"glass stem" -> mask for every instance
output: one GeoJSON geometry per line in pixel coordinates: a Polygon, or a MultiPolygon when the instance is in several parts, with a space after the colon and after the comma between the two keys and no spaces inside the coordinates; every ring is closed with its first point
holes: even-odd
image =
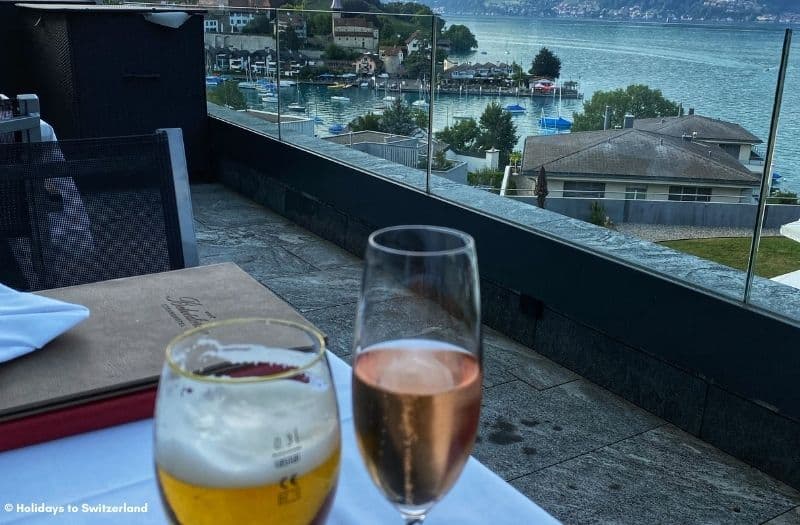
{"type": "Polygon", "coordinates": [[[421,515],[423,516],[404,516],[405,521],[405,525],[423,525],[424,519],[425,519],[425,515],[421,515]]]}

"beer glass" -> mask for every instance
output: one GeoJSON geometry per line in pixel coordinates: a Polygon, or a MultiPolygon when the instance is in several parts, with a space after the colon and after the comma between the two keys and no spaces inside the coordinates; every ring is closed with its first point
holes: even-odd
{"type": "Polygon", "coordinates": [[[159,490],[169,521],[182,524],[264,524],[303,525],[324,523],[334,497],[340,462],[340,433],[337,401],[321,335],[311,328],[287,321],[270,319],[240,319],[206,324],[185,333],[169,343],[157,396],[155,423],[155,463],[159,490]]]}
{"type": "Polygon", "coordinates": [[[469,235],[452,229],[430,226],[399,226],[376,231],[369,238],[354,337],[353,400],[354,423],[360,452],[373,481],[409,524],[421,524],[428,512],[456,482],[470,454],[478,428],[481,398],[481,333],[478,273],[474,242],[469,235]]]}

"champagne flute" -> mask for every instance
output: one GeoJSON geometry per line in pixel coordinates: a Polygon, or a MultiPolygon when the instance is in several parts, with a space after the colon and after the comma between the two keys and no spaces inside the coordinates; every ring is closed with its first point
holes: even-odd
{"type": "Polygon", "coordinates": [[[454,486],[470,454],[478,428],[481,398],[482,360],[479,287],[474,241],[469,235],[452,229],[432,226],[397,226],[376,231],[369,237],[364,274],[355,327],[353,377],[353,413],[359,449],[373,481],[409,524],[422,524],[428,511],[454,486]]]}
{"type": "Polygon", "coordinates": [[[183,334],[169,344],[157,396],[155,423],[155,458],[158,486],[170,523],[197,524],[259,524],[303,525],[324,523],[331,506],[337,484],[340,456],[340,432],[337,401],[321,335],[311,328],[291,322],[272,319],[239,319],[205,324],[183,334]]]}

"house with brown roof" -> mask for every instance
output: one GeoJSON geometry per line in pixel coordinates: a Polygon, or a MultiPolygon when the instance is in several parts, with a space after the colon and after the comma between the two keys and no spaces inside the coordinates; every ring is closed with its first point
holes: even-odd
{"type": "Polygon", "coordinates": [[[625,129],[583,132],[545,136],[529,136],[525,142],[519,188],[533,190],[540,169],[545,168],[550,197],[602,199],[635,199],[737,203],[752,203],[761,179],[745,167],[738,160],[718,146],[692,140],[691,136],[676,136],[630,127],[625,129]]]}
{"type": "Polygon", "coordinates": [[[363,53],[353,64],[355,67],[355,73],[361,75],[372,76],[381,71],[383,63],[377,56],[372,53],[363,53]]]}
{"type": "Polygon", "coordinates": [[[383,63],[383,67],[385,72],[391,75],[399,74],[405,55],[402,47],[398,46],[390,46],[388,47],[384,46],[379,48],[379,56],[383,63]]]}

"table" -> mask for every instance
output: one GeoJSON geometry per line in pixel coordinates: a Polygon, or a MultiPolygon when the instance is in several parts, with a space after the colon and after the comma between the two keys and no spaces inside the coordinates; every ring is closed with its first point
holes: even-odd
{"type": "MultiPolygon", "coordinates": [[[[152,445],[152,418],[3,453],[0,459],[0,523],[69,523],[166,524],[154,479],[152,445]],[[147,506],[147,512],[87,512],[82,506],[96,506],[102,504],[113,506],[147,506]],[[17,512],[16,505],[38,506],[39,511],[17,512]],[[65,508],[60,514],[48,514],[45,505],[65,508]],[[78,506],[77,512],[67,512],[67,504],[78,506]],[[9,513],[6,504],[13,507],[9,513]]],[[[558,524],[556,520],[476,460],[471,457],[459,481],[450,493],[430,512],[426,525],[486,525],[558,524]]],[[[372,484],[361,461],[355,441],[351,406],[350,367],[340,359],[328,353],[335,381],[342,422],[343,449],[339,485],[328,525],[391,524],[401,525],[402,519],[372,484]]]]}

